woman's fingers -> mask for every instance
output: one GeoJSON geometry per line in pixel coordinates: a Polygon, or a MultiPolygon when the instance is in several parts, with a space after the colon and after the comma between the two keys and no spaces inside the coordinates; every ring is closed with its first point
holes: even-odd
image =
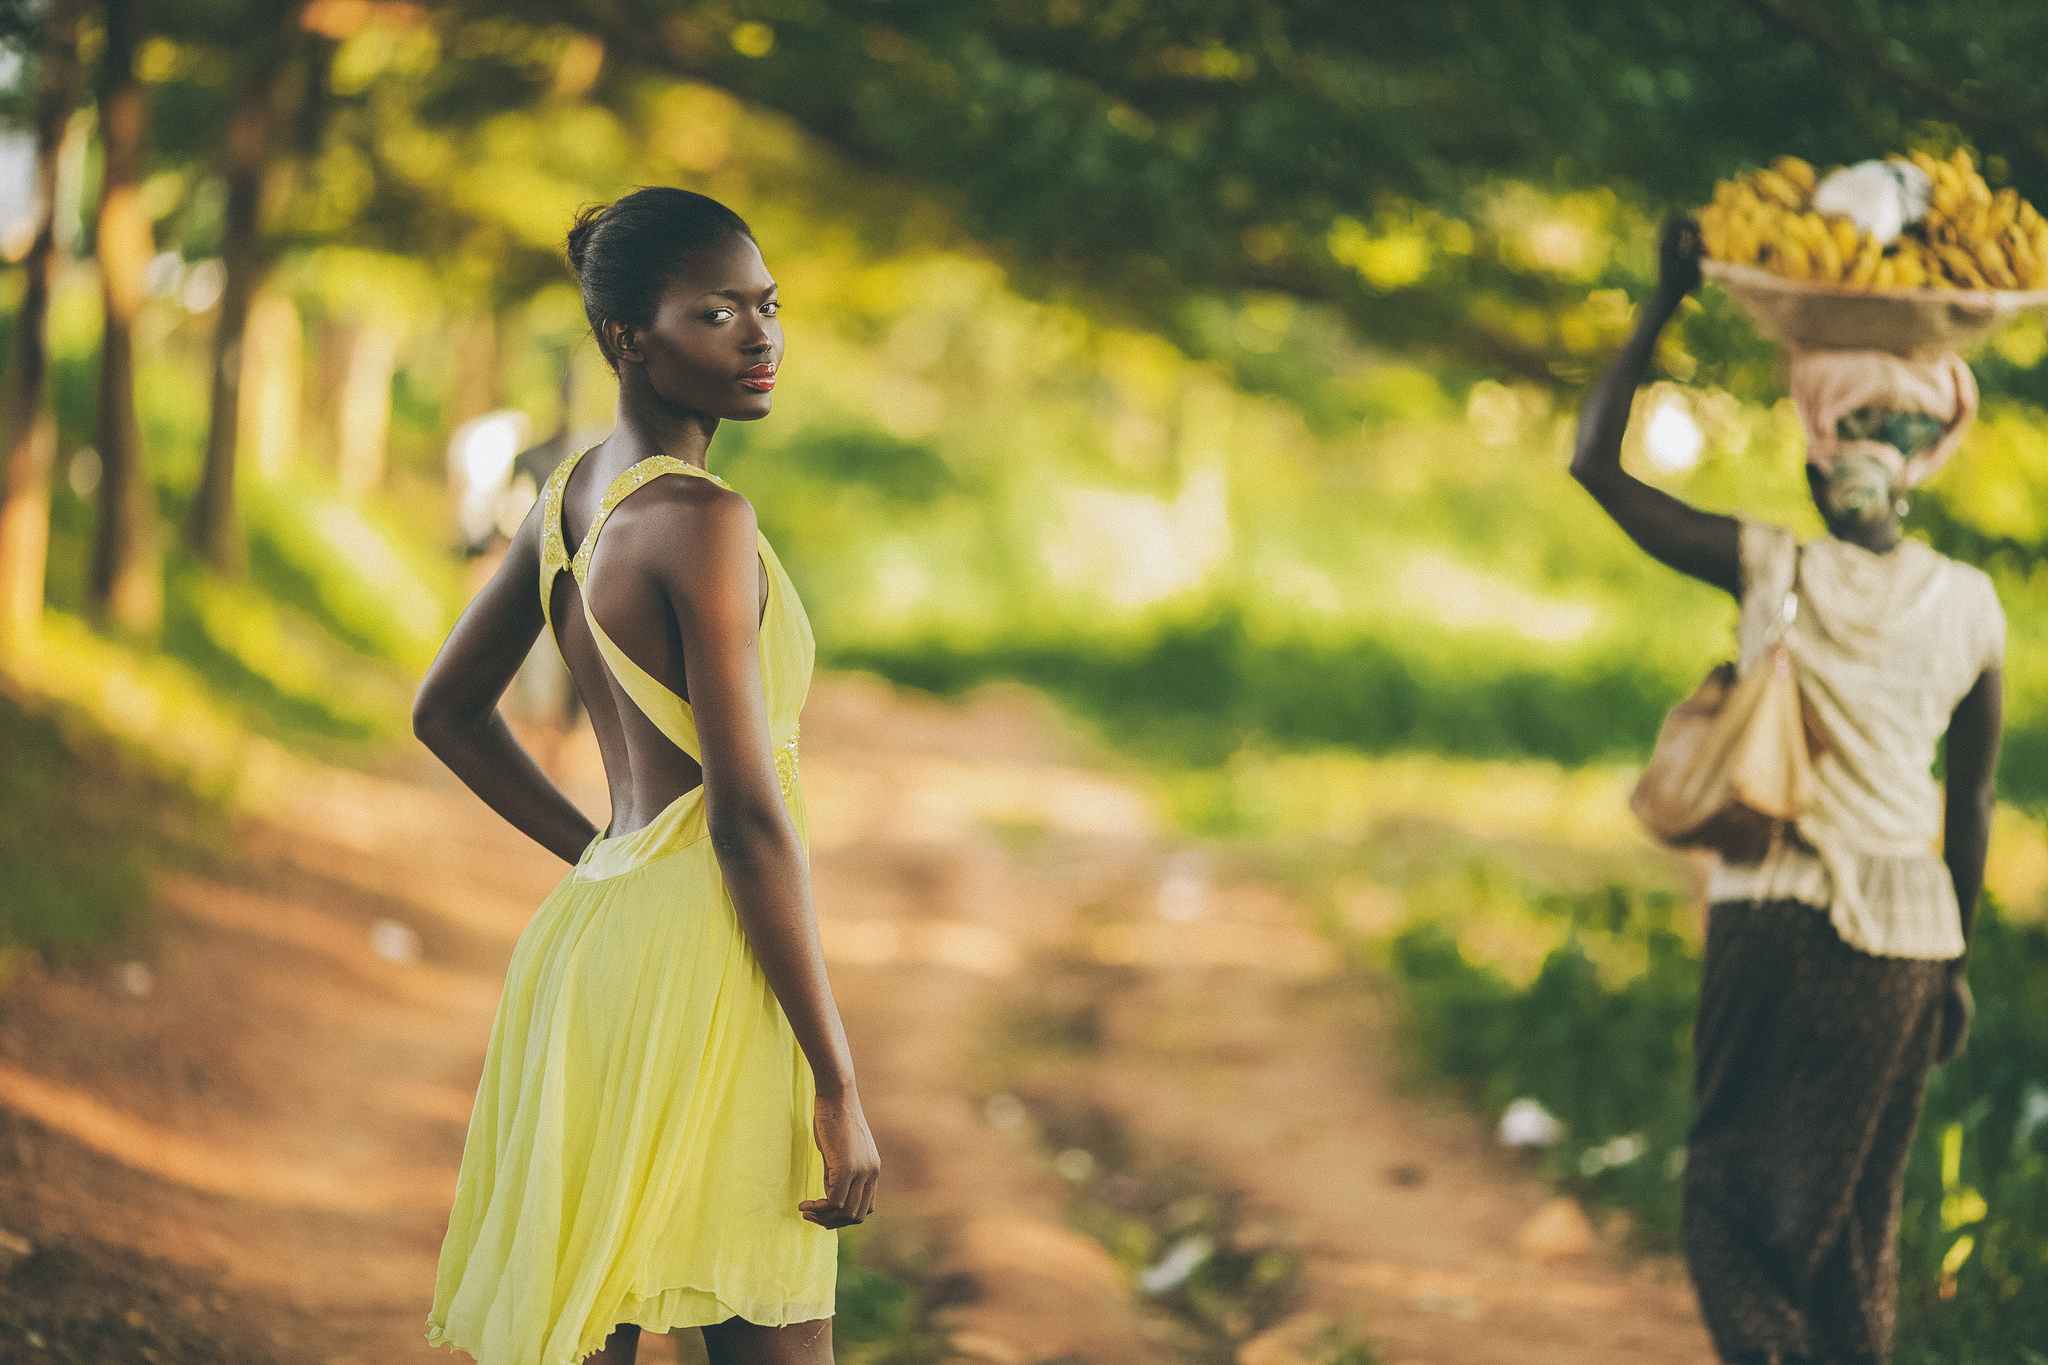
{"type": "Polygon", "coordinates": [[[875,1187],[878,1182],[878,1173],[867,1173],[862,1175],[846,1177],[843,1189],[836,1194],[828,1187],[827,1195],[819,1199],[803,1201],[798,1206],[801,1214],[808,1220],[830,1229],[859,1224],[872,1214],[875,1203],[875,1187]]]}
{"type": "Polygon", "coordinates": [[[851,1217],[843,1211],[824,1205],[822,1201],[810,1201],[805,1205],[799,1205],[800,1211],[804,1219],[830,1231],[863,1222],[861,1218],[851,1217]]]}
{"type": "Polygon", "coordinates": [[[853,1185],[852,1177],[842,1163],[836,1170],[828,1166],[825,1198],[828,1205],[835,1209],[843,1210],[847,1208],[853,1185]]]}

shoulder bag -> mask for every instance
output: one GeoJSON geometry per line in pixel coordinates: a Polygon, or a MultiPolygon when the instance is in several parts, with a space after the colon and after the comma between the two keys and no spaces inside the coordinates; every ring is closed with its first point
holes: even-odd
{"type": "Polygon", "coordinates": [[[1813,763],[1826,748],[1825,735],[1803,700],[1785,638],[1799,607],[1798,559],[1773,640],[1753,670],[1739,677],[1734,663],[1724,663],[1710,672],[1697,690],[1667,715],[1648,764],[1631,797],[1631,808],[1653,836],[1671,847],[1712,849],[1733,862],[1758,862],[1811,805],[1814,797],[1813,763]]]}

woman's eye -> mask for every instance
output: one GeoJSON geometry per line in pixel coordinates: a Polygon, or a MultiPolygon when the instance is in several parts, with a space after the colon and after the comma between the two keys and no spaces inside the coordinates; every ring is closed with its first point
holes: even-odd
{"type": "Polygon", "coordinates": [[[762,306],[761,310],[764,316],[768,316],[773,317],[779,314],[780,306],[779,301],[770,301],[762,306]]]}
{"type": "Polygon", "coordinates": [[[734,315],[733,310],[721,308],[712,310],[705,315],[705,321],[713,323],[720,323],[731,319],[734,315]]]}

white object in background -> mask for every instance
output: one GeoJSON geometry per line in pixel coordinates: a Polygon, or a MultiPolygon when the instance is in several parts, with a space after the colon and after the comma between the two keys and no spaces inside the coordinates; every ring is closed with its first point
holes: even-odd
{"type": "Polygon", "coordinates": [[[1139,1279],[1141,1289],[1148,1294],[1166,1293],[1177,1287],[1208,1259],[1213,1252],[1214,1244],[1210,1238],[1197,1234],[1181,1238],[1158,1264],[1141,1272],[1139,1279]]]}
{"type": "Polygon", "coordinates": [[[381,919],[372,924],[370,935],[372,950],[379,958],[393,963],[408,964],[419,962],[422,954],[422,946],[418,934],[408,926],[393,920],[381,919]]]}
{"type": "Polygon", "coordinates": [[[188,312],[196,314],[209,311],[220,302],[224,294],[226,282],[226,268],[222,260],[210,258],[194,262],[185,269],[176,290],[179,301],[188,312]]]}
{"type": "Polygon", "coordinates": [[[38,207],[35,141],[31,133],[10,131],[0,135],[0,238],[0,252],[8,262],[18,261],[26,254],[33,240],[38,207]]]}
{"type": "Polygon", "coordinates": [[[103,470],[101,458],[96,451],[89,447],[78,449],[68,466],[67,480],[75,495],[81,499],[89,498],[96,490],[102,478],[103,470]]]}
{"type": "Polygon", "coordinates": [[[1028,1116],[1025,1106],[1015,1096],[1005,1093],[999,1093],[988,1100],[985,1107],[985,1114],[989,1123],[1000,1131],[1011,1132],[1021,1128],[1028,1116]]]}
{"type": "Polygon", "coordinates": [[[1588,1149],[1581,1155],[1580,1166],[1582,1174],[1590,1178],[1608,1169],[1629,1165],[1642,1156],[1648,1148],[1640,1135],[1631,1134],[1617,1137],[1598,1147],[1588,1149]]]}
{"type": "Polygon", "coordinates": [[[1513,1101],[1504,1112],[1497,1128],[1497,1138],[1501,1146],[1546,1148],[1559,1142],[1565,1135],[1564,1125],[1552,1115],[1536,1099],[1524,1097],[1513,1101]]]}
{"type": "Polygon", "coordinates": [[[1685,473],[1696,467],[1705,445],[1705,436],[1697,422],[1682,404],[1667,400],[1656,407],[1644,429],[1644,449],[1650,464],[1659,474],[1672,475],[1685,473]]]}
{"type": "Polygon", "coordinates": [[[1819,212],[1849,217],[1859,229],[1870,232],[1880,244],[1890,244],[1906,227],[1925,218],[1931,197],[1931,182],[1925,173],[1910,162],[1871,160],[1838,170],[1825,177],[1816,188],[1812,207],[1819,212]]]}
{"type": "Polygon", "coordinates": [[[2020,1111],[2015,1124],[2013,1141],[2016,1153],[2031,1148],[2036,1132],[2048,1126],[2048,1088],[2037,1082],[2028,1082],[2022,1092],[2020,1111]]]}
{"type": "Polygon", "coordinates": [[[1174,924],[1187,924],[1199,919],[1204,912],[1208,883],[1205,861],[1199,853],[1183,851],[1169,856],[1166,861],[1166,870],[1157,892],[1157,910],[1162,919],[1174,924]]]}
{"type": "Polygon", "coordinates": [[[477,553],[489,545],[499,520],[502,495],[509,490],[514,462],[525,443],[528,427],[527,414],[514,409],[500,409],[466,421],[452,434],[447,454],[458,531],[465,548],[477,553]]]}
{"type": "Polygon", "coordinates": [[[1053,1158],[1052,1164],[1055,1171],[1067,1180],[1077,1183],[1084,1182],[1094,1173],[1096,1162],[1092,1154],[1082,1148],[1071,1148],[1063,1151],[1053,1158]]]}
{"type": "Polygon", "coordinates": [[[145,287],[152,297],[165,297],[174,294],[185,274],[185,264],[177,251],[165,251],[153,257],[145,271],[145,287]]]}

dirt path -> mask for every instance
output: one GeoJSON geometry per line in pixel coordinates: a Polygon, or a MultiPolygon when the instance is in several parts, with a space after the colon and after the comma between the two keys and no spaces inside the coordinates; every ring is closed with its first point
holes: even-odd
{"type": "MultiPolygon", "coordinates": [[[[924,1266],[958,1358],[1012,1364],[1173,1361],[1167,1334],[1101,1245],[1071,1229],[1072,1188],[1025,1129],[991,1122],[990,1096],[1021,1084],[1091,1099],[1147,1142],[1198,1160],[1299,1254],[1304,1316],[1240,1354],[1248,1365],[1287,1365],[1289,1331],[1324,1320],[1354,1323],[1387,1365],[1711,1361],[1684,1290],[1665,1264],[1626,1264],[1607,1249],[1548,1266],[1518,1258],[1515,1237],[1545,1197],[1539,1184],[1486,1146],[1468,1117],[1422,1107],[1396,1093],[1379,1006],[1286,900],[1265,885],[1208,886],[1169,858],[1138,795],[1087,764],[1030,702],[993,697],[966,709],[903,699],[868,683],[821,683],[806,714],[804,758],[823,930],[889,1169],[878,1236],[896,1261],[924,1266]],[[1006,1039],[1020,1013],[1048,1007],[1092,1020],[1088,1046],[1042,1055],[1006,1039]]],[[[424,764],[394,777],[329,774],[247,831],[248,859],[230,875],[163,879],[161,927],[145,964],[66,977],[19,972],[0,1007],[0,1306],[11,1276],[62,1277],[86,1313],[22,1359],[284,1360],[349,1365],[430,1359],[419,1330],[499,976],[520,927],[560,870],[424,764]]],[[[589,747],[572,745],[562,761],[580,796],[599,800],[589,747]]],[[[672,1358],[676,1345],[651,1342],[642,1359],[672,1358]]]]}

